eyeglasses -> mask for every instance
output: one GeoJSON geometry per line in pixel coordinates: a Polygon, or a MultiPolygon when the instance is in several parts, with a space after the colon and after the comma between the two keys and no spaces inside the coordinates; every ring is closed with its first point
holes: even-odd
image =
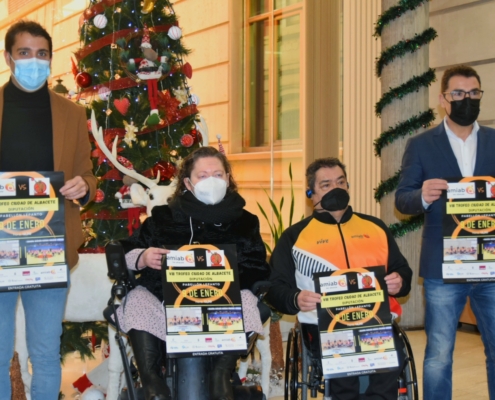
{"type": "Polygon", "coordinates": [[[463,100],[468,94],[471,99],[475,99],[478,100],[482,98],[484,91],[478,89],[474,89],[472,90],[467,92],[462,90],[454,90],[450,92],[447,92],[443,93],[443,94],[446,99],[445,95],[450,94],[452,98],[454,101],[463,100]]]}

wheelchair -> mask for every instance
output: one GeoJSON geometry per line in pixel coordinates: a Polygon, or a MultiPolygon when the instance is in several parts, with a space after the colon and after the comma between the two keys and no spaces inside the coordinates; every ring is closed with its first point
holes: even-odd
{"type": "MultiPolygon", "coordinates": [[[[122,337],[125,333],[120,330],[118,319],[114,321],[112,317],[120,305],[115,303],[115,298],[121,299],[137,285],[134,274],[127,269],[124,252],[119,242],[110,242],[106,248],[106,252],[108,271],[108,276],[115,280],[108,306],[103,313],[105,318],[116,330],[116,338],[122,358],[127,386],[119,396],[119,400],[144,400],[144,394],[142,388],[136,388],[139,376],[137,367],[127,359],[127,353],[122,337]]],[[[170,358],[165,355],[165,361],[162,367],[163,378],[170,390],[172,400],[209,400],[209,373],[212,369],[212,357],[198,357],[170,358]]],[[[232,380],[235,400],[267,400],[259,386],[243,386],[236,372],[232,372],[232,380]]],[[[262,323],[266,322],[271,316],[271,311],[267,305],[261,302],[270,285],[268,281],[259,281],[250,289],[258,297],[258,306],[262,323]]],[[[254,332],[246,332],[247,349],[245,357],[251,352],[258,335],[254,332]]]]}
{"type": "MultiPolygon", "coordinates": [[[[287,342],[285,373],[284,400],[307,400],[309,390],[311,398],[316,398],[319,393],[323,393],[323,400],[331,400],[330,387],[331,383],[331,379],[324,378],[320,359],[314,358],[304,342],[302,330],[298,321],[293,329],[291,329],[287,342]]],[[[394,333],[399,342],[403,355],[398,382],[398,399],[419,400],[417,379],[415,365],[411,345],[404,330],[394,321],[392,325],[394,333]]],[[[360,376],[360,389],[367,387],[367,375],[360,376]]]]}

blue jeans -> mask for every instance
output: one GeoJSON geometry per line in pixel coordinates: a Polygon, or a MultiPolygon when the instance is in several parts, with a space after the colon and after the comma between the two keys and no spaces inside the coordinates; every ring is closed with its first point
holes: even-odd
{"type": "Polygon", "coordinates": [[[32,365],[33,375],[31,386],[31,400],[54,400],[58,399],[61,382],[60,339],[62,332],[62,325],[68,289],[63,288],[33,290],[8,292],[0,293],[0,354],[0,400],[11,400],[11,388],[9,372],[10,362],[13,356],[14,349],[16,304],[20,293],[25,313],[26,325],[26,336],[28,351],[32,365]]]}
{"type": "Polygon", "coordinates": [[[471,307],[476,317],[478,326],[485,349],[489,391],[490,399],[495,400],[495,283],[444,284],[441,279],[424,279],[424,285],[426,304],[425,327],[427,338],[424,363],[423,400],[450,400],[452,396],[452,373],[453,353],[458,322],[469,295],[471,302],[471,307]]]}

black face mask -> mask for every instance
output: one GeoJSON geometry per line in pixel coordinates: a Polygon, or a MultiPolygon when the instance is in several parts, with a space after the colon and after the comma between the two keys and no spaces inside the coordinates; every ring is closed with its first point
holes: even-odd
{"type": "Polygon", "coordinates": [[[335,211],[344,210],[348,205],[350,199],[349,195],[347,191],[341,188],[335,188],[329,192],[324,195],[320,203],[322,208],[328,211],[335,211]]]}
{"type": "Polygon", "coordinates": [[[472,99],[466,96],[463,100],[451,101],[451,112],[449,116],[452,121],[461,126],[468,126],[474,123],[479,115],[480,109],[480,99],[472,99]]]}

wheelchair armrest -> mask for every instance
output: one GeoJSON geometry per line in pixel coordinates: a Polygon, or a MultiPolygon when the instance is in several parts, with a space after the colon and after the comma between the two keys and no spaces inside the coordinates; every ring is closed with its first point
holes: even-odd
{"type": "Polygon", "coordinates": [[[264,324],[271,316],[271,311],[270,307],[266,304],[260,301],[257,304],[258,309],[260,313],[260,316],[262,324],[264,324]]]}
{"type": "Polygon", "coordinates": [[[115,310],[120,306],[119,304],[115,304],[114,306],[110,305],[107,306],[103,311],[103,315],[105,319],[108,323],[114,327],[115,327],[115,321],[111,317],[114,313],[114,307],[115,305],[115,310]]]}
{"type": "Polygon", "coordinates": [[[257,297],[260,302],[264,297],[272,285],[273,284],[269,281],[256,281],[251,288],[251,292],[257,297]]]}

